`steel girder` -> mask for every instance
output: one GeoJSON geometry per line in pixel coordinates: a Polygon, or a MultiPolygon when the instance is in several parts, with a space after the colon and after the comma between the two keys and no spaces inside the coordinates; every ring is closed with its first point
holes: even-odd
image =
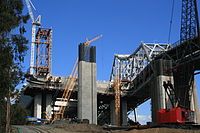
{"type": "Polygon", "coordinates": [[[182,0],[182,6],[181,23],[181,30],[180,37],[181,43],[182,43],[189,40],[194,39],[197,35],[199,38],[199,23],[198,14],[197,1],[195,0],[182,0]]]}
{"type": "Polygon", "coordinates": [[[134,80],[141,71],[158,55],[170,49],[171,47],[171,45],[164,43],[144,43],[142,42],[135,52],[129,55],[122,55],[116,54],[114,57],[114,59],[111,73],[110,78],[110,84],[112,85],[117,75],[119,75],[120,80],[122,85],[121,89],[124,90],[130,89],[129,88],[130,82],[134,80]]]}

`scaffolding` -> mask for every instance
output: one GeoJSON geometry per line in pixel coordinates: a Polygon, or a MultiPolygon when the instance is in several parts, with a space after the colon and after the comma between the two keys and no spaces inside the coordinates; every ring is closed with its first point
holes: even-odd
{"type": "Polygon", "coordinates": [[[51,29],[43,28],[39,28],[36,34],[35,47],[36,45],[36,60],[34,64],[35,75],[38,77],[40,77],[44,78],[49,74],[51,73],[51,61],[52,39],[52,31],[51,29]]]}

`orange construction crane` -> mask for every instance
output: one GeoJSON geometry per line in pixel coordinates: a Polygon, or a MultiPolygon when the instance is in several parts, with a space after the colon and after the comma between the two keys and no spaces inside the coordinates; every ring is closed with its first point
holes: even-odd
{"type": "Polygon", "coordinates": [[[99,35],[93,38],[94,39],[88,40],[86,37],[86,42],[84,42],[85,47],[86,46],[89,46],[90,44],[91,43],[101,38],[102,36],[103,35],[99,35]]]}
{"type": "Polygon", "coordinates": [[[59,111],[55,113],[55,115],[53,119],[53,121],[58,119],[62,119],[63,118],[65,109],[68,104],[70,97],[72,92],[75,87],[77,79],[77,75],[78,63],[78,59],[77,59],[74,65],[72,72],[69,77],[68,76],[67,82],[64,87],[64,92],[63,90],[62,99],[61,97],[59,102],[63,105],[60,105],[59,107],[59,111]]]}
{"type": "Polygon", "coordinates": [[[120,112],[121,108],[121,85],[120,74],[119,67],[119,63],[116,64],[116,68],[115,72],[116,71],[113,83],[112,84],[112,88],[114,89],[115,95],[115,124],[118,126],[122,125],[121,124],[121,110],[120,112]]]}

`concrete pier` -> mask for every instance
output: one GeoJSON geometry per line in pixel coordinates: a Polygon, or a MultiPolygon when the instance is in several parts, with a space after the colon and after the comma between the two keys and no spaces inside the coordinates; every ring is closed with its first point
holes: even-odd
{"type": "Polygon", "coordinates": [[[192,92],[191,99],[190,109],[194,111],[194,121],[196,124],[200,124],[200,114],[198,102],[198,98],[196,84],[195,79],[194,82],[192,86],[192,90],[191,94],[192,92]]]}
{"type": "Polygon", "coordinates": [[[37,94],[34,96],[34,117],[41,118],[51,118],[52,110],[51,102],[52,100],[52,94],[44,94],[44,91],[43,93],[37,94]]]}
{"type": "MultiPolygon", "coordinates": [[[[163,82],[165,81],[166,82],[170,81],[173,85],[173,76],[172,72],[166,70],[170,70],[172,66],[172,62],[169,60],[157,60],[153,62],[152,66],[154,70],[154,77],[151,82],[151,93],[152,111],[152,121],[155,125],[157,122],[157,112],[161,109],[166,109],[167,106],[171,106],[170,105],[170,101],[166,99],[168,99],[168,97],[163,86],[163,82]]],[[[171,107],[167,107],[169,108],[171,107]]]]}
{"type": "Polygon", "coordinates": [[[93,47],[85,46],[84,44],[80,44],[79,47],[79,54],[78,73],[78,118],[81,119],[88,119],[90,124],[97,124],[97,97],[96,78],[96,51],[95,47],[93,47]]]}
{"type": "Polygon", "coordinates": [[[42,104],[41,106],[42,102],[42,95],[40,94],[38,94],[34,96],[34,117],[39,118],[41,118],[41,113],[42,115],[41,109],[42,111],[42,104]]]}
{"type": "Polygon", "coordinates": [[[122,100],[121,104],[122,112],[121,110],[122,114],[122,126],[127,126],[128,122],[127,121],[128,116],[127,115],[127,101],[126,100],[122,100]]]}
{"type": "Polygon", "coordinates": [[[110,124],[112,125],[116,125],[115,114],[115,101],[113,99],[110,103],[110,124]]]}
{"type": "MultiPolygon", "coordinates": [[[[127,101],[126,100],[122,100],[121,103],[121,111],[119,112],[121,112],[120,116],[121,120],[121,124],[122,126],[126,126],[128,124],[127,117],[128,119],[127,110],[127,101]]],[[[110,124],[113,125],[117,125],[116,121],[115,106],[115,100],[112,100],[110,103],[110,124]]]]}
{"type": "Polygon", "coordinates": [[[46,117],[50,119],[53,112],[52,111],[53,109],[51,105],[52,99],[52,94],[46,94],[46,117]]]}

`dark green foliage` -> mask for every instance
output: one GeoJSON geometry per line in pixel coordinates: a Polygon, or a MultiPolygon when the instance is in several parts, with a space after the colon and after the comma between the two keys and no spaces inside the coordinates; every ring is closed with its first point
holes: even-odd
{"type": "MultiPolygon", "coordinates": [[[[26,124],[26,119],[24,118],[28,115],[27,114],[26,110],[19,105],[18,104],[14,104],[12,105],[11,106],[11,124],[14,125],[21,125],[26,124]]],[[[4,128],[6,124],[6,120],[5,122],[6,116],[6,110],[5,112],[6,107],[6,103],[4,101],[3,108],[5,110],[0,110],[0,133],[1,133],[1,131],[5,130],[4,128]]]]}
{"type": "Polygon", "coordinates": [[[15,104],[11,106],[11,124],[14,125],[21,125],[26,124],[26,119],[24,118],[28,115],[27,114],[26,110],[19,105],[17,104],[15,104]]]}
{"type": "Polygon", "coordinates": [[[26,22],[29,17],[28,15],[22,15],[23,5],[23,4],[22,0],[0,0],[0,24],[1,22],[0,29],[0,34],[1,34],[5,32],[9,32],[17,27],[19,27],[21,23],[26,23],[26,22]]]}
{"type": "Polygon", "coordinates": [[[2,94],[2,90],[4,94],[7,94],[7,91],[9,87],[12,91],[14,89],[17,84],[21,81],[22,77],[21,65],[19,64],[24,61],[25,52],[27,49],[27,45],[28,41],[26,39],[23,35],[23,34],[25,30],[23,24],[29,19],[28,15],[22,15],[23,4],[22,0],[1,0],[0,3],[0,90],[1,88],[0,94],[0,98],[3,98],[1,94],[2,94]]]}
{"type": "MultiPolygon", "coordinates": [[[[23,2],[22,0],[0,0],[0,126],[4,126],[5,122],[6,102],[5,97],[7,97],[11,96],[15,89],[16,85],[17,85],[22,81],[23,77],[22,67],[21,64],[24,60],[25,53],[28,48],[26,44],[28,43],[28,40],[23,35],[25,31],[24,25],[30,17],[28,15],[24,15],[23,16],[22,11],[24,7],[23,2]]],[[[21,110],[19,108],[14,105],[14,109],[19,110],[21,110]]],[[[17,122],[15,121],[11,120],[13,121],[11,122],[17,122]]],[[[16,114],[14,113],[14,115],[18,115],[16,114]]]]}
{"type": "Polygon", "coordinates": [[[5,101],[1,101],[0,110],[0,133],[1,133],[2,130],[2,133],[5,132],[5,127],[6,123],[5,118],[6,120],[6,110],[5,112],[6,108],[6,104],[5,101]]]}

